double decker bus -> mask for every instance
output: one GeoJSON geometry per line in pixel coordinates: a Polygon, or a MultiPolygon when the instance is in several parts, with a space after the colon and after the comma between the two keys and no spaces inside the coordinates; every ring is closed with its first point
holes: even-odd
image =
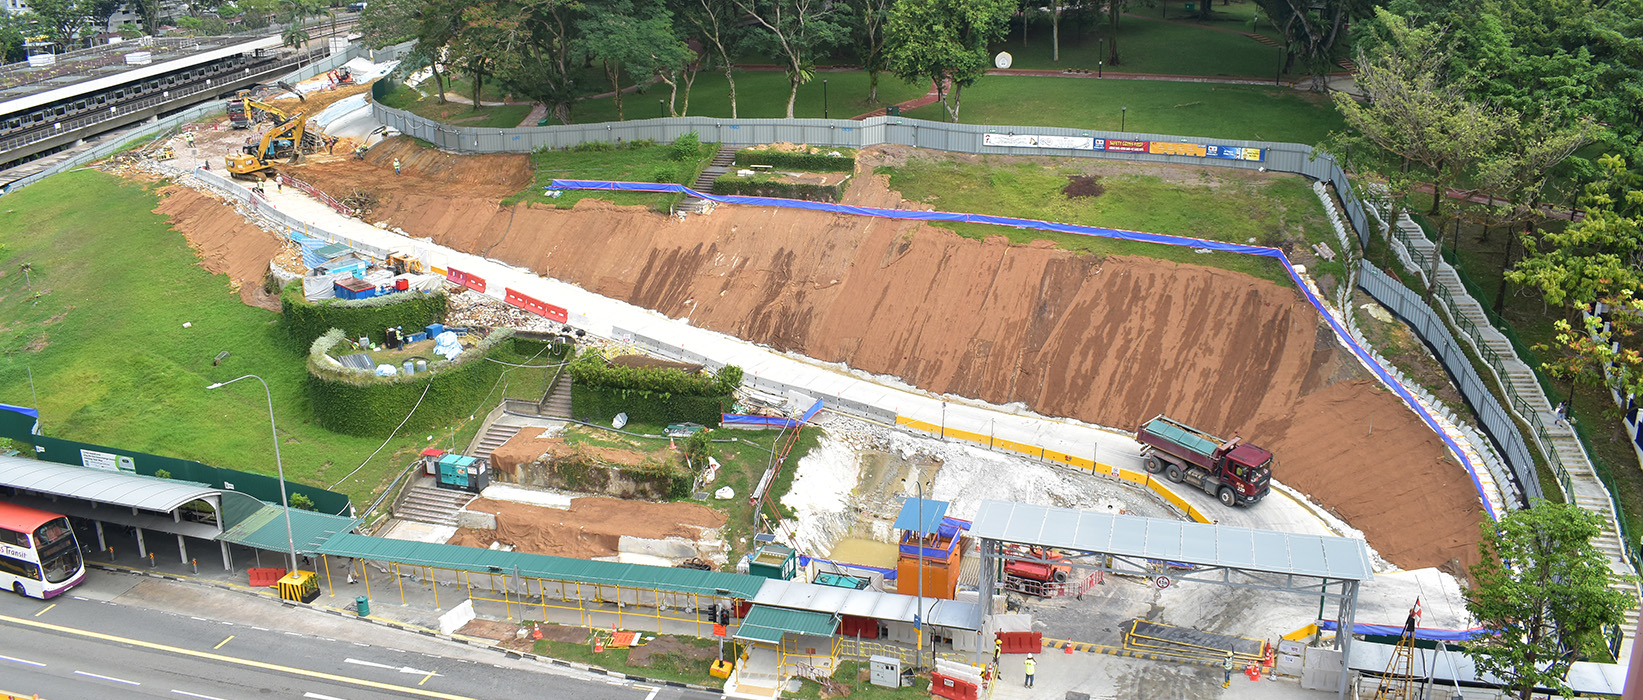
{"type": "Polygon", "coordinates": [[[0,589],[8,589],[20,595],[49,599],[80,583],[85,578],[85,569],[79,545],[69,522],[65,516],[11,503],[0,501],[0,589]]]}

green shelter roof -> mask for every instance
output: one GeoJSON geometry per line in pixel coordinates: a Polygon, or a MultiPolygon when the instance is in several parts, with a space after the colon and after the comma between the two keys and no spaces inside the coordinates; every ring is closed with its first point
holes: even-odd
{"type": "Polygon", "coordinates": [[[735,633],[735,639],[765,642],[772,644],[779,644],[784,633],[790,632],[803,635],[818,636],[832,636],[837,629],[839,618],[838,614],[758,605],[753,605],[735,633]]]}
{"type": "Polygon", "coordinates": [[[387,539],[351,534],[340,534],[331,538],[317,549],[321,554],[476,572],[515,572],[524,577],[649,589],[750,600],[756,595],[765,579],[749,575],[586,560],[517,552],[508,552],[455,545],[387,539]]]}
{"type": "Polygon", "coordinates": [[[285,509],[278,505],[264,504],[261,508],[251,513],[218,536],[219,540],[265,550],[283,552],[288,551],[293,541],[298,554],[319,554],[321,545],[337,535],[350,532],[360,523],[359,519],[291,508],[291,541],[287,541],[284,514],[285,509]]]}

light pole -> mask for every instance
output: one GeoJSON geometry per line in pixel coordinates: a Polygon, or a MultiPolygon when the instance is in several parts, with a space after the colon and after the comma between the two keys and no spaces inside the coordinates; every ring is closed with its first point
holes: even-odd
{"type": "Polygon", "coordinates": [[[1120,131],[1123,132],[1125,131],[1125,126],[1127,118],[1127,106],[1121,106],[1121,124],[1120,131]]]}
{"type": "Polygon", "coordinates": [[[274,445],[274,453],[280,486],[280,492],[288,541],[290,561],[290,572],[298,571],[298,561],[292,533],[289,502],[287,497],[284,474],[278,446],[278,439],[271,397],[271,392],[265,380],[258,375],[245,375],[225,382],[220,382],[210,385],[206,389],[216,389],[248,378],[257,379],[264,387],[269,413],[271,429],[274,445]]]}
{"type": "MultiPolygon", "coordinates": [[[[922,619],[923,609],[923,598],[925,577],[923,571],[925,536],[923,529],[922,508],[923,503],[922,482],[915,475],[915,483],[917,490],[917,508],[918,520],[917,524],[918,542],[916,549],[917,560],[916,567],[918,580],[917,593],[917,604],[915,608],[915,628],[918,634],[915,660],[919,660],[922,655],[922,649],[925,636],[923,628],[929,621],[922,619]]],[[[934,650],[932,646],[932,659],[934,659],[934,650]]],[[[934,669],[934,661],[932,660],[932,669],[934,669]]]]}
{"type": "Polygon", "coordinates": [[[1101,67],[1106,56],[1104,52],[1104,37],[1098,37],[1098,78],[1102,77],[1101,72],[1101,67]]]}
{"type": "Polygon", "coordinates": [[[824,78],[823,82],[824,94],[824,119],[828,118],[828,80],[824,78]]]}
{"type": "Polygon", "coordinates": [[[1279,56],[1279,60],[1275,75],[1275,85],[1281,85],[1281,78],[1283,71],[1285,61],[1287,57],[1286,52],[1283,47],[1280,47],[1279,56]]]}

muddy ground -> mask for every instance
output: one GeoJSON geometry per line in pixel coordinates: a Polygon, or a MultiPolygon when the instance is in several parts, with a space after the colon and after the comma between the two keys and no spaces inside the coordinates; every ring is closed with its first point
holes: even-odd
{"type": "MultiPolygon", "coordinates": [[[[597,293],[782,350],[901,378],[926,390],[1004,403],[1021,402],[1040,412],[1129,429],[1160,412],[1223,435],[1240,434],[1280,456],[1278,476],[1362,530],[1384,557],[1405,569],[1474,561],[1481,513],[1467,474],[1445,454],[1440,441],[1394,396],[1378,388],[1341,348],[1297,291],[1236,273],[1145,258],[1073,254],[1044,243],[1012,247],[1001,236],[979,241],[918,223],[730,205],[681,222],[643,209],[584,199],[572,210],[497,204],[530,182],[525,156],[462,157],[428,151],[400,138],[373,149],[366,161],[315,162],[296,174],[326,190],[357,187],[374,190],[383,201],[372,217],[437,243],[553,274],[597,293]],[[403,174],[395,177],[390,161],[402,158],[403,174]]],[[[848,187],[845,203],[890,207],[904,206],[885,178],[863,169],[848,187]]]]}
{"type": "Polygon", "coordinates": [[[517,551],[585,559],[616,556],[621,535],[653,539],[675,537],[696,540],[706,531],[721,527],[725,522],[725,515],[706,506],[694,503],[650,503],[598,497],[582,497],[573,500],[568,510],[480,498],[467,505],[468,510],[496,514],[497,530],[460,529],[448,543],[485,548],[496,542],[514,547],[517,551]]]}

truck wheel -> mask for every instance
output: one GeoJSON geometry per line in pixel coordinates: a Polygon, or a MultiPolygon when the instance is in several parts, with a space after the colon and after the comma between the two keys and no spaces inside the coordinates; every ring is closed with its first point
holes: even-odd
{"type": "Polygon", "coordinates": [[[1165,469],[1165,475],[1168,480],[1175,483],[1181,483],[1183,480],[1183,472],[1179,466],[1171,464],[1165,469]]]}
{"type": "Polygon", "coordinates": [[[1219,492],[1218,496],[1221,503],[1228,507],[1234,507],[1237,503],[1237,498],[1235,492],[1229,487],[1222,487],[1219,492]]]}
{"type": "Polygon", "coordinates": [[[1157,474],[1164,470],[1164,462],[1155,455],[1149,455],[1146,460],[1145,465],[1146,471],[1150,474],[1157,474]]]}

